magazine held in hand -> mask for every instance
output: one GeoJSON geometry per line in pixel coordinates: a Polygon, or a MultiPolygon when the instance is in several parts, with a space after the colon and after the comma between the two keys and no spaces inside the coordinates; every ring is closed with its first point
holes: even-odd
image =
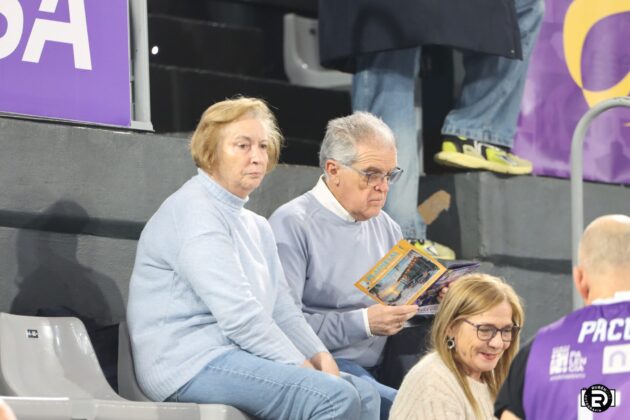
{"type": "Polygon", "coordinates": [[[436,313],[438,305],[437,297],[441,289],[463,275],[473,271],[480,265],[478,261],[451,261],[442,263],[403,239],[398,242],[374,267],[356,282],[355,286],[377,302],[387,305],[396,305],[415,304],[419,306],[418,315],[430,315],[436,313]]]}

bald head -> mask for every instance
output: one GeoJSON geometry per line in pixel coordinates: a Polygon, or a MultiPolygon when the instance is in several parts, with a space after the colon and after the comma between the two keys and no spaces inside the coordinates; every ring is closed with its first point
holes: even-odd
{"type": "Polygon", "coordinates": [[[607,215],[595,219],[586,229],[581,239],[578,252],[578,264],[573,270],[573,275],[575,287],[587,305],[598,299],[612,298],[617,292],[630,291],[630,217],[623,215],[607,215]]]}
{"type": "MultiPolygon", "coordinates": [[[[623,215],[607,215],[595,219],[586,229],[580,242],[579,251],[579,264],[586,273],[592,276],[610,275],[617,272],[630,275],[630,217],[623,215]]],[[[630,285],[630,278],[626,279],[630,285]]]]}

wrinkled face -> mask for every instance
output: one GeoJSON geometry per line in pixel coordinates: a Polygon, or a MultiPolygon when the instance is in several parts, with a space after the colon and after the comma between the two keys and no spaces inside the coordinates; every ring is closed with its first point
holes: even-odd
{"type": "MultiPolygon", "coordinates": [[[[455,323],[449,330],[448,335],[455,338],[455,357],[463,366],[466,374],[476,380],[480,380],[481,374],[494,369],[505,351],[510,346],[510,342],[503,342],[500,330],[490,341],[483,341],[478,338],[476,327],[460,320],[455,323]]],[[[473,324],[491,325],[501,329],[513,326],[512,317],[512,310],[509,302],[505,301],[483,313],[464,318],[473,324]]]]}
{"type": "Polygon", "coordinates": [[[378,215],[383,207],[389,190],[387,178],[373,186],[368,185],[366,177],[362,173],[376,173],[387,174],[397,166],[396,149],[392,146],[385,146],[381,144],[368,144],[357,145],[358,159],[350,168],[329,160],[329,165],[335,165],[333,172],[329,172],[329,187],[339,202],[350,214],[355,219],[361,221],[367,220],[378,215]]]}
{"type": "Polygon", "coordinates": [[[245,198],[255,189],[259,186],[265,176],[268,160],[266,132],[262,123],[255,117],[247,116],[225,126],[222,132],[222,137],[219,143],[214,166],[210,174],[220,185],[238,197],[245,198]]]}

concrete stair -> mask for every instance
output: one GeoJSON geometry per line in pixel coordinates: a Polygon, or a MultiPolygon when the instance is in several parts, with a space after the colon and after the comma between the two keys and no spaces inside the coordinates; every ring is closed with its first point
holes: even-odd
{"type": "Polygon", "coordinates": [[[161,65],[151,63],[151,99],[153,124],[157,132],[190,132],[194,129],[202,113],[210,104],[238,94],[262,98],[270,105],[287,140],[287,149],[283,155],[283,161],[287,163],[317,166],[317,154],[328,120],[351,113],[350,99],[348,92],[294,86],[286,82],[201,70],[161,65]]]}
{"type": "MultiPolygon", "coordinates": [[[[165,198],[196,172],[184,139],[160,135],[133,133],[4,118],[0,119],[0,178],[4,181],[0,194],[0,311],[32,315],[38,308],[64,305],[88,316],[94,316],[103,323],[114,323],[123,319],[137,239],[144,224],[165,198]]],[[[482,270],[504,277],[514,285],[525,301],[528,313],[524,334],[527,338],[537,329],[571,310],[569,181],[536,177],[503,177],[488,173],[461,173],[426,177],[421,180],[421,200],[441,189],[453,195],[452,206],[429,227],[429,237],[454,248],[461,258],[482,260],[482,270]]],[[[267,217],[280,205],[312,188],[320,173],[319,168],[281,164],[251,197],[246,207],[267,217]]],[[[585,186],[586,222],[602,214],[616,212],[630,214],[630,192],[627,187],[589,183],[585,186]]]]}
{"type": "MultiPolygon", "coordinates": [[[[428,237],[452,247],[461,259],[477,259],[483,261],[482,270],[501,276],[514,285],[526,304],[526,322],[523,334],[528,338],[540,327],[572,310],[570,184],[568,180],[530,176],[508,177],[486,172],[473,172],[427,176],[420,181],[420,202],[436,191],[443,190],[451,194],[452,200],[450,209],[439,217],[428,229],[428,237]]],[[[630,214],[630,189],[626,186],[586,183],[584,188],[585,210],[585,225],[600,215],[612,213],[630,214]]]]}
{"type": "Polygon", "coordinates": [[[316,0],[287,1],[281,0],[222,0],[166,2],[156,0],[149,2],[149,45],[154,53],[150,57],[151,108],[153,125],[157,133],[182,133],[185,138],[195,127],[203,111],[214,102],[239,95],[260,97],[267,101],[276,115],[287,142],[282,158],[285,163],[317,166],[317,153],[327,123],[330,119],[351,113],[350,96],[348,91],[308,88],[293,85],[288,82],[283,65],[283,18],[285,13],[300,13],[311,17],[317,10],[316,0]]]}

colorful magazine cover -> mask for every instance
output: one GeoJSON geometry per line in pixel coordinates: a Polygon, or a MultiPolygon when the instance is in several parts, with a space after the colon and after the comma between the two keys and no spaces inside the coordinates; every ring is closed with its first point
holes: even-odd
{"type": "Polygon", "coordinates": [[[439,290],[464,274],[474,271],[480,264],[475,261],[452,261],[444,264],[422,251],[418,249],[405,240],[401,240],[367,273],[356,282],[355,286],[379,303],[389,305],[417,304],[419,308],[418,314],[424,315],[433,314],[437,311],[439,290]]]}

